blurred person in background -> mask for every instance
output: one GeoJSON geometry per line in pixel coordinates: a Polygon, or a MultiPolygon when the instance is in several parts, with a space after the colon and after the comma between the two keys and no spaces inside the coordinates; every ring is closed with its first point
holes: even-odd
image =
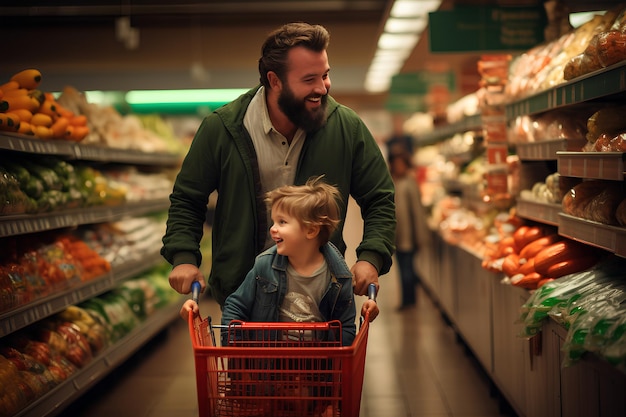
{"type": "Polygon", "coordinates": [[[396,255],[401,284],[401,302],[398,308],[399,311],[408,309],[416,305],[416,295],[417,287],[421,280],[415,269],[415,261],[420,245],[420,224],[425,225],[425,214],[421,204],[420,192],[412,160],[412,154],[403,149],[392,152],[388,155],[388,163],[396,191],[395,197],[396,209],[396,255]]]}

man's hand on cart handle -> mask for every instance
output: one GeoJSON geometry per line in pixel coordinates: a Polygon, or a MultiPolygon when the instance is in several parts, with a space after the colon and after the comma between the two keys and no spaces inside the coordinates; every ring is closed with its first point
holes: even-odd
{"type": "Polygon", "coordinates": [[[169,282],[171,287],[180,294],[186,294],[190,293],[192,283],[196,281],[200,283],[202,291],[204,290],[205,286],[204,278],[199,268],[192,264],[180,264],[173,268],[169,276],[169,282]]]}
{"type": "Polygon", "coordinates": [[[351,267],[351,272],[353,276],[353,291],[355,295],[368,295],[368,288],[371,283],[376,286],[377,293],[379,289],[378,278],[378,272],[372,264],[366,261],[358,261],[351,267]]]}
{"type": "Polygon", "coordinates": [[[368,287],[368,299],[363,303],[361,311],[361,315],[368,318],[370,322],[374,321],[379,314],[379,309],[376,302],[377,288],[375,284],[371,283],[368,287]]]}

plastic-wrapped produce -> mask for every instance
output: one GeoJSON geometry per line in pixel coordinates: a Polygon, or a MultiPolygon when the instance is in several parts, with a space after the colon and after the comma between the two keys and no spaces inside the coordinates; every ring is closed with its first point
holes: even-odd
{"type": "Polygon", "coordinates": [[[626,363],[626,319],[626,283],[622,278],[626,260],[616,257],[608,257],[591,270],[566,276],[546,284],[533,293],[521,308],[520,321],[525,325],[521,336],[529,337],[538,333],[541,329],[543,321],[551,317],[568,329],[568,333],[562,349],[566,353],[562,365],[567,366],[573,364],[589,351],[607,359],[623,370],[626,363]]]}

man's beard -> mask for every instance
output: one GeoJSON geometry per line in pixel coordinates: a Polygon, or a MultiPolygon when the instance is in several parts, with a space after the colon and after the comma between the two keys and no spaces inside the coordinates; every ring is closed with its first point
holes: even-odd
{"type": "Polygon", "coordinates": [[[278,104],[281,110],[288,118],[294,124],[308,133],[318,130],[326,124],[327,95],[321,96],[321,105],[316,109],[311,111],[306,108],[306,98],[301,100],[297,99],[286,83],[278,99],[278,104]]]}

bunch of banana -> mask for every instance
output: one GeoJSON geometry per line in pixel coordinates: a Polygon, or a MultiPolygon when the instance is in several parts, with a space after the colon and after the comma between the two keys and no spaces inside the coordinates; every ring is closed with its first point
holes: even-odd
{"type": "Polygon", "coordinates": [[[78,115],[59,104],[51,93],[44,92],[38,89],[42,79],[41,71],[34,69],[26,69],[13,75],[10,80],[0,86],[0,130],[20,133],[35,136],[41,139],[61,139],[75,141],[81,141],[89,132],[86,116],[78,115]]]}

